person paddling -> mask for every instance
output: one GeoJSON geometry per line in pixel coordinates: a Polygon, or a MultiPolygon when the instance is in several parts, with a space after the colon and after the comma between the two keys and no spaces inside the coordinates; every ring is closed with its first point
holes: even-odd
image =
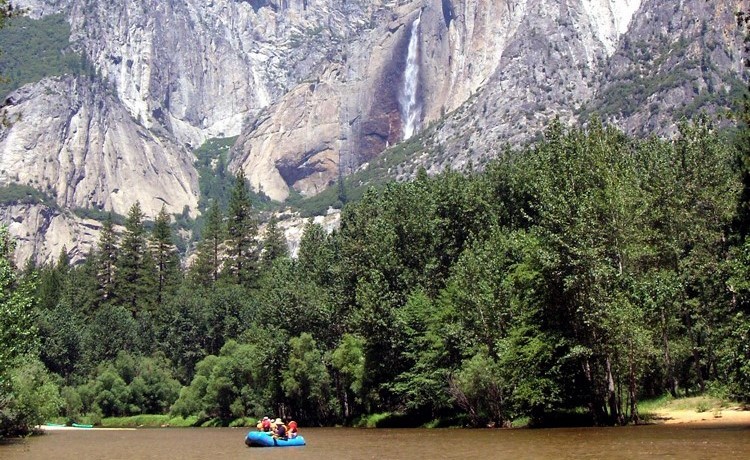
{"type": "Polygon", "coordinates": [[[288,439],[287,432],[287,428],[279,417],[275,421],[276,428],[274,432],[274,436],[278,439],[286,440],[288,439]]]}

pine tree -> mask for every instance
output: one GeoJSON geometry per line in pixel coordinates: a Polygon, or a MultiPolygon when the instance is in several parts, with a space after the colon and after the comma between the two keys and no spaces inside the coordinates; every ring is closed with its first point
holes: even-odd
{"type": "Polygon", "coordinates": [[[115,276],[118,253],[117,243],[111,212],[103,224],[99,238],[98,248],[94,255],[95,259],[95,270],[97,281],[97,298],[94,307],[98,306],[102,303],[112,300],[115,287],[115,276]]]}
{"type": "Polygon", "coordinates": [[[253,213],[249,190],[244,173],[241,169],[236,178],[229,203],[227,227],[228,240],[227,259],[229,274],[237,284],[246,285],[256,277],[258,255],[256,251],[257,222],[253,213]]]}
{"type": "Polygon", "coordinates": [[[130,209],[125,225],[125,230],[122,241],[117,267],[116,291],[118,302],[136,316],[139,311],[152,308],[155,303],[155,294],[156,276],[155,263],[148,249],[146,232],[143,220],[144,216],[138,201],[130,209]]]}
{"type": "Polygon", "coordinates": [[[264,271],[270,269],[275,260],[289,255],[287,241],[283,231],[278,226],[278,222],[275,216],[272,216],[268,222],[263,243],[263,250],[261,256],[261,265],[264,271]]]}
{"type": "Polygon", "coordinates": [[[190,269],[190,278],[195,282],[205,286],[210,286],[218,280],[222,264],[222,254],[225,237],[225,230],[223,224],[223,214],[217,202],[213,201],[209,209],[205,224],[202,230],[202,237],[197,247],[197,257],[195,262],[190,269]]]}
{"type": "Polygon", "coordinates": [[[180,265],[179,258],[176,247],[173,242],[172,231],[170,225],[171,219],[164,206],[162,208],[156,219],[154,227],[151,236],[151,248],[156,268],[157,284],[156,299],[156,305],[160,306],[164,304],[166,298],[175,290],[179,280],[180,270],[180,265]]]}

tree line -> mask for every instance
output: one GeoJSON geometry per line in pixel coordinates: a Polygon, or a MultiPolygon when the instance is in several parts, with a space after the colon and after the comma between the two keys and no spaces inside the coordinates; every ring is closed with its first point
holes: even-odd
{"type": "Polygon", "coordinates": [[[306,424],[354,424],[380,413],[389,424],[451,423],[473,426],[505,426],[524,416],[541,425],[563,414],[582,413],[588,423],[604,425],[638,422],[637,400],[666,393],[679,395],[709,392],[747,401],[750,391],[750,244],[747,240],[748,215],[745,153],[703,118],[693,124],[684,123],[674,140],[635,139],[595,120],[584,128],[566,128],[555,121],[538,144],[520,151],[506,150],[483,171],[446,172],[431,178],[423,172],[411,183],[392,183],[344,207],[340,228],[330,234],[316,224],[306,226],[297,257],[290,257],[283,235],[273,219],[261,238],[246,181],[240,172],[226,207],[211,205],[193,258],[185,269],[177,254],[169,216],[164,211],[150,225],[136,203],[131,209],[121,234],[105,221],[98,245],[82,265],[70,266],[64,251],[55,265],[12,269],[7,232],[2,234],[2,355],[0,370],[0,413],[6,435],[55,416],[76,420],[146,413],[164,413],[225,423],[266,414],[290,415],[306,424]]]}

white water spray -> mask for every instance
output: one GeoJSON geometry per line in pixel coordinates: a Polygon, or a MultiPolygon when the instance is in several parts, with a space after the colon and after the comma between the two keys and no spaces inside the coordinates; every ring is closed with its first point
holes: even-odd
{"type": "Polygon", "coordinates": [[[422,108],[418,100],[419,64],[419,29],[421,18],[421,10],[418,18],[412,23],[403,84],[399,96],[399,100],[404,139],[410,138],[419,127],[422,108]]]}

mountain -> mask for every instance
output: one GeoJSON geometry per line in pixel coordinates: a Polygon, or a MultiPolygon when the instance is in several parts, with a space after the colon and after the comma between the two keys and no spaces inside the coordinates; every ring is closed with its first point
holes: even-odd
{"type": "Polygon", "coordinates": [[[75,255],[82,255],[95,238],[78,238],[97,225],[79,216],[93,210],[124,214],[138,200],[147,216],[155,216],[163,205],[172,213],[195,217],[200,191],[193,151],[209,139],[238,137],[229,154],[230,170],[243,169],[254,187],[279,202],[293,195],[313,196],[343,177],[360,170],[406,139],[413,143],[408,157],[389,173],[394,179],[409,179],[420,166],[432,171],[484,163],[504,147],[532,141],[553,117],[576,124],[596,114],[634,134],[672,135],[679,117],[726,110],[741,87],[741,36],[733,15],[748,0],[659,2],[655,0],[434,0],[397,1],[271,0],[18,0],[32,18],[64,17],[70,27],[66,53],[78,53],[82,63],[78,72],[69,69],[29,82],[4,97],[2,113],[7,122],[0,130],[0,187],[31,187],[48,198],[20,204],[18,199],[5,199],[3,218],[22,246],[19,253],[42,262],[57,256],[64,245],[75,255]]]}

